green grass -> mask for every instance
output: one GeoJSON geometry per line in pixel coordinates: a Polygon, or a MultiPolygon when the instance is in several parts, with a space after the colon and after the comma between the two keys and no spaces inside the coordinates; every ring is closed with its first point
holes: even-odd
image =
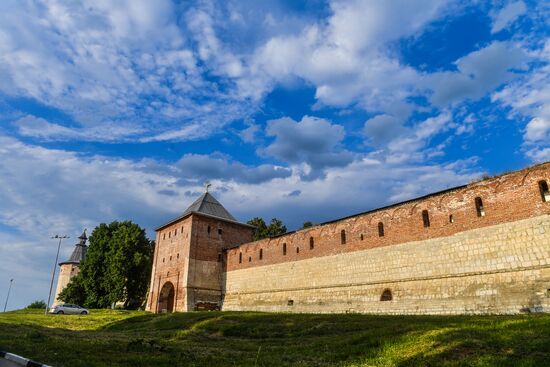
{"type": "Polygon", "coordinates": [[[494,316],[376,316],[351,314],[343,315],[279,314],[247,312],[202,312],[155,315],[142,312],[95,310],[89,316],[45,315],[36,310],[23,310],[0,314],[0,348],[54,366],[313,366],[550,366],[550,315],[494,316]]]}

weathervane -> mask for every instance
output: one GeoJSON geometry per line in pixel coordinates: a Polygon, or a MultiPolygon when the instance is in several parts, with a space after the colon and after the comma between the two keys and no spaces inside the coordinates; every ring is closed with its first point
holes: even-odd
{"type": "Polygon", "coordinates": [[[208,193],[210,187],[212,186],[210,182],[208,181],[207,180],[204,184],[206,194],[207,193],[208,193]]]}

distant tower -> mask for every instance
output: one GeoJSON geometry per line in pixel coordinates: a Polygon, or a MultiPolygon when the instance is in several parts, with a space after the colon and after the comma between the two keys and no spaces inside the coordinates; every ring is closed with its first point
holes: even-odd
{"type": "Polygon", "coordinates": [[[86,229],[79,238],[79,243],[75,244],[75,247],[69,259],[66,261],[59,263],[60,269],[54,301],[54,305],[60,303],[61,301],[57,299],[60,292],[67,286],[70,281],[72,277],[78,274],[80,270],[79,266],[81,261],[85,259],[87,249],[86,240],[87,242],[86,229]]]}

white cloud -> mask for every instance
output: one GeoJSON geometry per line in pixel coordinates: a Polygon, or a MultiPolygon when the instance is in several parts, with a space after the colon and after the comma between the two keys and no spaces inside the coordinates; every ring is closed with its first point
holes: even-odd
{"type": "Polygon", "coordinates": [[[491,33],[496,33],[506,28],[510,25],[520,16],[527,12],[527,7],[523,1],[518,1],[516,2],[511,2],[497,12],[496,13],[493,18],[493,24],[491,29],[491,33]]]}
{"type": "MultiPolygon", "coordinates": [[[[209,81],[205,74],[208,70],[199,57],[202,52],[195,52],[193,42],[185,36],[200,30],[201,24],[186,35],[178,23],[177,9],[171,1],[163,0],[152,3],[148,1],[87,1],[76,3],[51,0],[38,4],[32,1],[6,1],[0,3],[0,91],[11,96],[32,98],[43,104],[63,111],[71,121],[59,121],[58,124],[75,126],[81,130],[58,135],[64,139],[78,138],[84,135],[100,140],[109,135],[89,132],[96,130],[110,130],[116,125],[121,125],[118,134],[128,130],[128,139],[166,140],[188,140],[212,134],[221,127],[249,113],[250,105],[231,92],[232,85],[226,83],[223,90],[217,83],[209,81]],[[193,127],[198,124],[204,127],[198,134],[193,127]]],[[[228,62],[226,72],[235,74],[237,68],[228,62]]],[[[210,68],[222,68],[218,64],[210,68]]]]}
{"type": "Polygon", "coordinates": [[[26,115],[13,123],[18,129],[19,134],[23,136],[38,138],[45,141],[54,140],[106,141],[115,141],[119,142],[130,138],[143,132],[144,131],[131,125],[125,126],[121,123],[117,124],[99,126],[95,126],[87,128],[72,128],[49,122],[42,118],[37,117],[30,115],[26,115]]]}
{"type": "Polygon", "coordinates": [[[460,102],[466,99],[477,100],[504,83],[510,81],[518,75],[513,70],[523,67],[528,58],[525,52],[512,44],[496,41],[481,49],[475,51],[459,59],[455,63],[458,71],[445,71],[424,75],[424,83],[427,88],[433,90],[430,100],[434,104],[441,107],[460,102]]]}
{"type": "Polygon", "coordinates": [[[376,147],[385,147],[389,142],[411,132],[409,129],[403,126],[403,121],[394,116],[386,115],[378,115],[366,121],[364,127],[364,134],[368,139],[370,144],[376,147]]]}
{"type": "Polygon", "coordinates": [[[304,116],[301,121],[297,122],[288,117],[269,121],[266,128],[266,135],[275,137],[275,141],[261,151],[284,162],[292,164],[306,164],[308,168],[303,177],[310,179],[318,178],[324,174],[324,169],[328,167],[345,166],[353,160],[353,154],[340,146],[346,134],[342,125],[332,124],[324,119],[308,116],[304,116]]]}
{"type": "Polygon", "coordinates": [[[538,117],[534,118],[527,124],[526,129],[524,136],[525,140],[532,142],[539,141],[543,141],[550,142],[550,120],[546,120],[542,118],[538,117]]]}
{"type": "Polygon", "coordinates": [[[260,93],[264,90],[271,88],[273,81],[283,81],[292,77],[304,79],[315,86],[317,100],[323,104],[341,106],[357,103],[362,107],[376,111],[395,112],[396,105],[402,108],[402,100],[411,94],[419,77],[414,69],[401,64],[397,58],[387,49],[387,43],[420,30],[425,24],[439,15],[445,4],[438,1],[397,1],[393,2],[381,1],[335,1],[331,3],[332,14],[326,22],[307,26],[300,34],[273,37],[257,50],[252,60],[250,68],[256,82],[251,87],[247,89],[250,93],[260,93]],[[265,81],[263,87],[257,83],[261,79],[265,81]]]}
{"type": "Polygon", "coordinates": [[[506,106],[511,107],[510,114],[510,118],[520,120],[527,120],[524,136],[525,154],[534,161],[540,161],[547,160],[550,144],[550,138],[548,138],[548,121],[550,121],[550,41],[546,41],[545,45],[543,49],[532,52],[531,58],[537,61],[538,65],[529,73],[507,85],[501,90],[493,94],[491,98],[493,102],[499,102],[506,106]]]}
{"type": "Polygon", "coordinates": [[[227,181],[243,182],[257,184],[265,182],[277,178],[285,178],[290,176],[292,172],[289,168],[265,164],[255,167],[247,166],[239,162],[233,162],[229,157],[218,154],[207,155],[195,154],[186,154],[175,165],[186,179],[195,179],[205,181],[205,180],[220,179],[227,181]]]}

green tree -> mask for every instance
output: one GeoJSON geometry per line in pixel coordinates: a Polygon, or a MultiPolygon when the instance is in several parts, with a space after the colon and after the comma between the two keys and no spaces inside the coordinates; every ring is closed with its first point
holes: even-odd
{"type": "Polygon", "coordinates": [[[96,227],[89,238],[89,245],[87,250],[86,257],[80,264],[80,274],[85,292],[85,306],[91,308],[107,308],[111,304],[109,295],[108,276],[108,271],[110,263],[108,256],[113,245],[111,241],[114,232],[118,229],[119,223],[115,221],[108,225],[103,223],[96,227]]]}
{"type": "Polygon", "coordinates": [[[270,223],[267,227],[267,231],[268,237],[274,237],[283,234],[287,232],[287,228],[286,227],[281,220],[280,220],[276,218],[272,218],[270,223]]]}
{"type": "Polygon", "coordinates": [[[247,222],[247,224],[251,225],[256,227],[253,233],[253,238],[252,238],[254,241],[262,239],[268,237],[267,232],[267,226],[263,218],[257,217],[255,217],[247,222]]]}
{"type": "Polygon", "coordinates": [[[271,221],[268,226],[265,222],[263,218],[256,217],[246,223],[256,227],[253,234],[253,241],[258,240],[266,238],[280,235],[286,233],[287,229],[281,220],[274,218],[271,221]]]}
{"type": "Polygon", "coordinates": [[[46,301],[41,300],[37,300],[33,302],[26,307],[28,309],[45,309],[47,306],[45,302],[46,301]]]}
{"type": "Polygon", "coordinates": [[[301,228],[303,229],[305,228],[309,228],[313,226],[313,223],[311,221],[307,221],[305,222],[304,222],[301,228]]]}
{"type": "Polygon", "coordinates": [[[109,224],[103,223],[96,227],[89,238],[89,245],[86,256],[80,265],[80,273],[72,279],[68,286],[60,295],[60,299],[66,302],[82,304],[90,308],[106,308],[115,302],[124,302],[124,308],[138,308],[145,302],[150,277],[153,257],[154,243],[146,237],[145,230],[130,221],[119,222],[115,221],[109,224]]]}
{"type": "Polygon", "coordinates": [[[63,301],[63,302],[81,305],[86,305],[86,292],[83,283],[82,273],[79,274],[71,278],[71,280],[65,288],[58,294],[58,299],[63,301]]]}
{"type": "Polygon", "coordinates": [[[150,279],[154,245],[154,242],[148,240],[144,230],[134,223],[128,222],[118,223],[117,229],[112,234],[110,251],[108,255],[109,267],[107,275],[107,287],[110,303],[124,301],[124,308],[136,309],[144,303],[150,279]]]}

